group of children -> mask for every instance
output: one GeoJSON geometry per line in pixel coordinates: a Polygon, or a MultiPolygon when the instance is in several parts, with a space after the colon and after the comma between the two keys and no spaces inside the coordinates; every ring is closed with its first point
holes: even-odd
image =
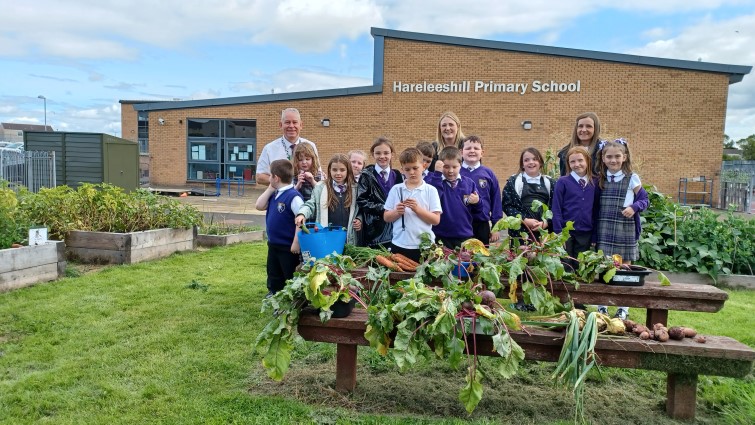
{"type": "MultiPolygon", "coordinates": [[[[292,161],[278,160],[271,164],[271,184],[256,202],[257,209],[267,210],[268,252],[268,289],[270,295],[281,289],[300,261],[296,229],[308,220],[347,228],[347,243],[369,247],[383,246],[418,261],[420,257],[420,238],[423,233],[451,248],[458,248],[464,240],[474,237],[487,244],[498,241],[499,235],[491,232],[491,225],[503,217],[519,215],[523,218],[523,228],[510,234],[519,238],[523,229],[536,240],[541,228],[560,233],[569,221],[575,223],[565,247],[570,257],[566,262],[575,268],[578,254],[594,247],[609,255],[620,254],[626,264],[638,258],[638,243],[640,232],[639,212],[648,208],[648,198],[637,175],[632,172],[628,146],[626,140],[599,141],[593,131],[589,133],[591,146],[579,143],[575,126],[575,142],[558,155],[565,164],[564,175],[556,181],[542,174],[543,156],[533,147],[526,148],[520,155],[519,172],[509,178],[501,192],[498,179],[490,168],[482,165],[483,141],[477,136],[464,137],[457,146],[446,146],[436,155],[432,143],[421,142],[415,147],[406,149],[398,155],[400,170],[391,168],[395,152],[392,142],[383,136],[375,140],[369,151],[375,163],[365,167],[365,154],[359,151],[332,156],[322,176],[316,152],[307,144],[297,144],[292,161]],[[552,221],[544,219],[541,209],[532,208],[536,200],[550,207],[553,213],[552,221]],[[427,169],[436,160],[441,171],[427,169]]],[[[620,308],[616,315],[625,318],[628,309],[620,308]]]]}

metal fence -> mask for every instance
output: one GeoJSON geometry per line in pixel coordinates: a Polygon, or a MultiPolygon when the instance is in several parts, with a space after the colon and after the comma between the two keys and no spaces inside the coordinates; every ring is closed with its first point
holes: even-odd
{"type": "Polygon", "coordinates": [[[56,187],[55,160],[55,152],[33,151],[21,151],[4,149],[6,150],[0,150],[0,180],[4,180],[9,182],[10,186],[17,189],[22,186],[26,187],[30,191],[37,192],[43,187],[56,187]]]}
{"type": "Polygon", "coordinates": [[[734,206],[735,210],[740,212],[753,213],[753,190],[755,190],[755,161],[725,161],[722,163],[721,176],[721,188],[719,192],[719,208],[726,209],[730,206],[734,206]]]}

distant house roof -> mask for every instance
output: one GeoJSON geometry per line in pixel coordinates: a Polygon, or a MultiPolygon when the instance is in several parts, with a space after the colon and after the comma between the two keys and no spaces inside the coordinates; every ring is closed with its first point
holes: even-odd
{"type": "Polygon", "coordinates": [[[52,126],[29,124],[5,123],[0,123],[1,127],[8,130],[19,130],[27,132],[30,131],[43,131],[41,132],[50,131],[54,131],[52,126]]]}
{"type": "Polygon", "coordinates": [[[726,155],[734,155],[741,156],[743,152],[741,149],[733,148],[724,148],[723,150],[723,154],[726,155]]]}
{"type": "Polygon", "coordinates": [[[661,58],[547,46],[456,37],[376,28],[372,27],[371,33],[375,40],[373,70],[373,85],[356,87],[299,92],[181,101],[147,101],[143,102],[131,101],[119,101],[123,104],[133,104],[136,111],[150,111],[271,102],[381,93],[383,81],[383,68],[384,38],[390,38],[487,49],[595,60],[638,65],[727,74],[730,85],[742,81],[743,77],[751,72],[752,66],[746,66],[661,58]]]}

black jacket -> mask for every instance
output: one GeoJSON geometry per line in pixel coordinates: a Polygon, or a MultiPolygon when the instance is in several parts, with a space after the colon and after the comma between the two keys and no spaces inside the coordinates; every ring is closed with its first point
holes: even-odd
{"type": "MultiPolygon", "coordinates": [[[[360,245],[365,246],[375,246],[379,244],[388,245],[392,239],[392,223],[386,223],[383,218],[384,208],[386,197],[383,193],[382,189],[374,174],[375,165],[369,165],[362,170],[359,180],[357,190],[357,198],[356,202],[359,210],[359,217],[363,223],[361,232],[360,245]]],[[[396,174],[396,184],[403,183],[403,177],[397,170],[393,170],[396,174]]]]}

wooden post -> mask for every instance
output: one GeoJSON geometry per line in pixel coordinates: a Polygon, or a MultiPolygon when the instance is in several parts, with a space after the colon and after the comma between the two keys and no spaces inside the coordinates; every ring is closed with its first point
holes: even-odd
{"type": "Polygon", "coordinates": [[[646,326],[650,329],[652,329],[654,324],[658,323],[662,323],[664,326],[667,325],[668,319],[668,309],[647,309],[646,320],[646,326]]]}
{"type": "Polygon", "coordinates": [[[671,418],[678,419],[694,419],[696,407],[696,392],[698,379],[698,375],[689,375],[669,373],[667,377],[667,393],[666,412],[671,418]]]}
{"type": "Polygon", "coordinates": [[[340,392],[351,392],[355,389],[356,383],[357,355],[357,345],[351,344],[339,344],[337,346],[336,369],[336,390],[340,392]]]}

